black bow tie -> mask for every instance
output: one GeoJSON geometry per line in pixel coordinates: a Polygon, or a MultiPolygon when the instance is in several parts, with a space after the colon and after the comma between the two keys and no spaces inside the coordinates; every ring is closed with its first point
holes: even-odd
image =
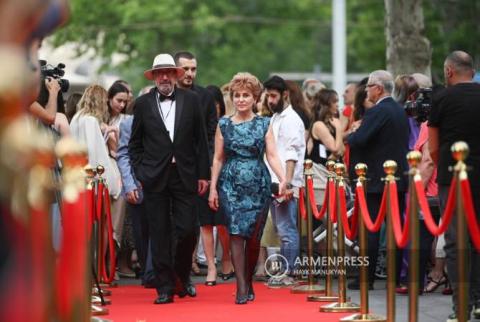
{"type": "Polygon", "coordinates": [[[169,100],[174,101],[175,99],[175,92],[172,92],[170,96],[166,96],[166,95],[160,93],[160,98],[159,96],[160,102],[166,101],[164,100],[169,100]]]}

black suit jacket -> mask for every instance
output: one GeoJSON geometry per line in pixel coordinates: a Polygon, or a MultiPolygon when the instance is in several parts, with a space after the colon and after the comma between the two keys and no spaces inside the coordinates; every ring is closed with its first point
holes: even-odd
{"type": "MultiPolygon", "coordinates": [[[[367,183],[367,192],[378,193],[382,192],[384,188],[384,183],[380,180],[386,176],[382,164],[387,160],[392,160],[396,161],[398,166],[396,174],[400,179],[397,183],[399,191],[407,191],[407,178],[405,173],[408,169],[406,158],[408,151],[408,144],[409,130],[407,118],[403,108],[389,96],[370,109],[366,111],[360,127],[353,133],[348,136],[348,140],[351,150],[352,159],[356,162],[362,162],[367,164],[368,168],[367,176],[370,180],[367,183]]],[[[354,167],[355,163],[350,166],[354,167]]]]}
{"type": "Polygon", "coordinates": [[[159,111],[156,99],[157,91],[155,87],[148,93],[138,98],[135,102],[131,137],[128,146],[132,164],[136,177],[142,184],[145,191],[160,192],[167,186],[168,172],[171,168],[172,157],[175,157],[177,169],[186,190],[192,192],[197,191],[197,179],[209,179],[209,163],[206,133],[198,96],[194,92],[177,88],[175,90],[175,114],[174,139],[172,143],[159,111]]]}
{"type": "Polygon", "coordinates": [[[208,90],[198,85],[193,84],[191,90],[197,93],[200,100],[200,104],[204,119],[207,136],[209,153],[210,163],[212,162],[214,149],[214,139],[218,121],[217,113],[215,104],[215,100],[208,90]]]}

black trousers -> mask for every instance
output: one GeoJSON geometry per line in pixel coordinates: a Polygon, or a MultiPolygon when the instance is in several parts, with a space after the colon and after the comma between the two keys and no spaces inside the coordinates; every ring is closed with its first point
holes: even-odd
{"type": "Polygon", "coordinates": [[[195,193],[187,190],[184,186],[179,176],[176,166],[173,163],[168,174],[167,184],[164,190],[160,192],[145,192],[144,199],[148,221],[153,267],[155,275],[155,283],[158,294],[173,294],[177,280],[185,285],[190,282],[189,275],[192,262],[192,253],[194,249],[196,241],[196,236],[195,229],[197,221],[195,209],[195,193]]]}
{"type": "MultiPolygon", "coordinates": [[[[368,252],[367,252],[369,259],[369,283],[373,283],[375,279],[375,270],[378,258],[378,254],[380,238],[380,231],[373,233],[368,231],[368,252]]],[[[371,216],[372,221],[376,220],[378,215],[382,198],[383,193],[367,193],[366,198],[368,210],[371,216]]],[[[398,285],[400,275],[402,259],[402,249],[397,248],[394,254],[390,254],[387,248],[387,256],[396,256],[396,280],[398,285]]],[[[403,224],[403,219],[402,215],[404,211],[405,205],[405,192],[398,192],[398,201],[400,210],[401,218],[403,224]]]]}
{"type": "Polygon", "coordinates": [[[127,203],[127,211],[131,217],[135,242],[135,245],[142,271],[144,273],[146,266],[146,261],[148,250],[149,233],[148,230],[148,222],[144,203],[136,204],[127,203]]]}
{"type": "MultiPolygon", "coordinates": [[[[467,253],[469,276],[467,276],[465,281],[459,279],[457,256],[457,223],[456,212],[454,212],[453,218],[446,231],[445,236],[445,244],[444,248],[446,255],[446,262],[449,279],[452,285],[453,291],[453,295],[452,300],[455,311],[458,303],[458,283],[468,283],[469,287],[469,301],[468,306],[470,311],[473,305],[480,305],[480,254],[471,243],[469,230],[467,228],[468,240],[468,244],[467,249],[459,250],[467,253]]],[[[471,186],[473,202],[477,220],[480,224],[480,188],[471,186]]],[[[439,185],[439,197],[443,214],[448,198],[449,190],[449,186],[443,185],[439,185]]],[[[470,224],[467,220],[467,225],[470,224]]]]}

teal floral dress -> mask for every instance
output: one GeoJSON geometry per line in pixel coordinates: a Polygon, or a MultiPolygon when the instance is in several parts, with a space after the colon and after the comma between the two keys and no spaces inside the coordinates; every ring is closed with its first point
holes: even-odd
{"type": "Polygon", "coordinates": [[[269,125],[270,118],[255,116],[252,120],[236,124],[232,122],[230,118],[223,118],[219,120],[219,125],[224,141],[225,161],[219,177],[218,185],[219,203],[225,215],[230,234],[250,238],[256,232],[262,232],[271,199],[271,178],[264,161],[265,145],[265,138],[269,125]]]}

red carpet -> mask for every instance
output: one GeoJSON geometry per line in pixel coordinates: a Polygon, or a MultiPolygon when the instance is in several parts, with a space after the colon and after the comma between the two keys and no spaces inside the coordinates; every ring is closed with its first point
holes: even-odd
{"type": "Polygon", "coordinates": [[[283,322],[337,322],[341,317],[349,315],[348,313],[319,313],[320,303],[306,302],[306,295],[300,294],[291,294],[288,289],[269,289],[261,283],[255,283],[256,300],[245,305],[234,305],[234,298],[235,284],[230,283],[209,287],[202,285],[197,285],[197,298],[188,297],[180,299],[176,296],[174,304],[158,305],[153,304],[156,294],[154,289],[145,289],[139,286],[122,286],[112,289],[112,305],[107,306],[111,313],[104,318],[118,322],[158,322],[162,321],[175,322],[186,322],[190,321],[201,322],[264,322],[268,321],[283,322]]]}

